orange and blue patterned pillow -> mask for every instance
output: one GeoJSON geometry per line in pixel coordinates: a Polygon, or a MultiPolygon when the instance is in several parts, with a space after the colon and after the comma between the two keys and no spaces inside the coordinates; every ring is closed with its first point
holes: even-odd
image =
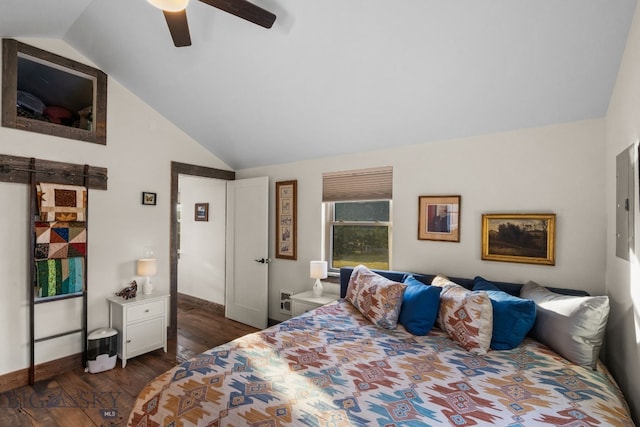
{"type": "Polygon", "coordinates": [[[438,315],[440,300],[440,293],[442,288],[425,284],[421,282],[412,275],[407,275],[402,282],[408,285],[405,291],[399,317],[399,323],[403,325],[407,330],[414,335],[423,336],[428,334],[433,327],[438,315]]]}
{"type": "Polygon", "coordinates": [[[518,346],[525,338],[533,326],[536,320],[536,305],[534,301],[513,296],[501,290],[495,284],[477,275],[474,279],[473,291],[486,291],[490,299],[493,310],[493,328],[491,344],[491,348],[497,350],[503,350],[512,349],[518,346]]]}
{"type": "Polygon", "coordinates": [[[370,270],[362,265],[355,267],[351,275],[347,289],[345,299],[350,302],[370,321],[380,327],[388,329],[395,329],[397,325],[399,315],[404,291],[407,285],[392,281],[370,270]]]}
{"type": "Polygon", "coordinates": [[[479,355],[486,354],[490,347],[493,330],[493,311],[490,299],[485,291],[471,291],[451,281],[444,276],[438,275],[432,280],[432,285],[442,287],[438,320],[440,327],[456,342],[466,350],[479,355]]]}

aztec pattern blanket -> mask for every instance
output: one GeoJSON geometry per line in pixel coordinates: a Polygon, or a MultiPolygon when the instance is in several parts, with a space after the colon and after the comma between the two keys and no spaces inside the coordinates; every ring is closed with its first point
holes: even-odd
{"type": "Polygon", "coordinates": [[[81,292],[83,291],[84,271],[84,258],[78,256],[77,258],[55,259],[36,261],[36,272],[38,297],[48,297],[81,292]]]}
{"type": "Polygon", "coordinates": [[[491,352],[481,356],[471,354],[456,344],[442,331],[435,329],[427,336],[413,336],[400,325],[394,330],[380,329],[367,320],[348,302],[341,300],[272,327],[209,350],[159,376],[145,387],[138,397],[129,418],[129,426],[364,426],[472,426],[476,425],[525,426],[633,426],[624,398],[602,366],[596,371],[572,364],[538,342],[528,338],[517,349],[491,352]]]}
{"type": "Polygon", "coordinates": [[[81,257],[86,256],[86,223],[82,222],[35,222],[35,229],[36,236],[35,257],[36,260],[81,257]]]}
{"type": "Polygon", "coordinates": [[[40,214],[40,220],[49,222],[58,221],[85,221],[86,217],[86,212],[87,192],[85,187],[78,186],[48,183],[40,183],[38,186],[38,194],[40,214]]]}

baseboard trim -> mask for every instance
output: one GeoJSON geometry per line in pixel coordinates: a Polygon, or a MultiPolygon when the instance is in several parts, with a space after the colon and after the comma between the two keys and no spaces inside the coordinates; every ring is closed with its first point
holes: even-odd
{"type": "MultiPolygon", "coordinates": [[[[39,381],[46,380],[78,367],[82,366],[82,353],[67,356],[62,358],[36,365],[35,370],[35,382],[39,381]]],[[[5,374],[0,376],[0,392],[4,392],[10,390],[29,384],[29,368],[21,369],[20,370],[5,374]]]]}

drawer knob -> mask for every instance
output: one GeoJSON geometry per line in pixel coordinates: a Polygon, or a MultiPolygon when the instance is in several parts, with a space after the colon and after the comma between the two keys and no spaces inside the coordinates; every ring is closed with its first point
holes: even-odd
{"type": "Polygon", "coordinates": [[[147,313],[151,310],[147,309],[146,308],[145,313],[147,313]]]}

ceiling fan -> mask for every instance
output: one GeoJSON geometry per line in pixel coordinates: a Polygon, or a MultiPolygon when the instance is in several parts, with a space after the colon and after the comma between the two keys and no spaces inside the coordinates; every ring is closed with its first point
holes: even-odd
{"type": "MultiPolygon", "coordinates": [[[[175,46],[177,47],[190,46],[191,42],[186,13],[186,8],[190,0],[147,0],[149,3],[162,10],[164,15],[175,46]]],[[[253,4],[246,0],[199,0],[204,3],[266,28],[271,28],[276,18],[274,14],[253,4]]]]}

